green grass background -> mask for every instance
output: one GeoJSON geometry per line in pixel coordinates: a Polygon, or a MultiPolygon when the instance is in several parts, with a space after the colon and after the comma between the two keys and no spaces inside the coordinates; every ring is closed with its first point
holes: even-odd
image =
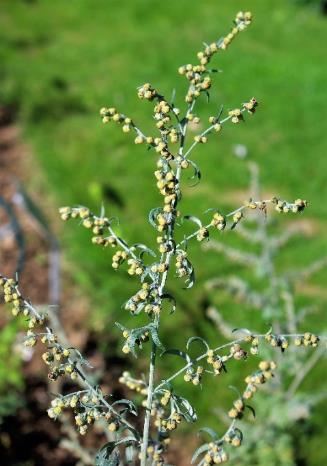
{"type": "MultiPolygon", "coordinates": [[[[36,176],[31,178],[28,188],[42,193],[54,210],[61,205],[84,204],[97,210],[103,200],[108,214],[120,217],[120,234],[129,242],[141,242],[154,246],[155,232],[147,222],[147,212],[161,201],[153,182],[154,154],[132,144],[132,138],[113,125],[103,126],[98,115],[99,107],[113,105],[132,117],[148,131],[151,127],[151,103],[137,101],[136,86],[149,81],[169,97],[175,88],[178,102],[182,104],[187,81],[176,73],[178,66],[193,60],[203,41],[215,40],[228,31],[236,11],[249,8],[254,14],[254,23],[247,31],[239,35],[226,54],[218,55],[214,64],[223,72],[216,75],[209,105],[202,99],[199,108],[200,115],[212,114],[224,103],[226,111],[255,96],[260,103],[258,113],[243,125],[225,127],[223,134],[198,150],[195,159],[201,169],[203,181],[197,188],[187,188],[181,207],[184,214],[192,213],[201,217],[207,207],[233,208],[234,204],[225,200],[236,190],[246,190],[248,185],[247,165],[233,155],[234,144],[241,143],[248,147],[250,158],[260,165],[264,192],[274,193],[291,200],[301,196],[311,203],[304,215],[316,226],[318,234],[309,240],[298,237],[278,260],[279,267],[300,267],[327,252],[326,222],[327,210],[326,155],[327,151],[326,124],[326,19],[313,8],[284,0],[233,0],[179,1],[113,0],[1,1],[0,9],[0,103],[12,106],[23,129],[23,138],[30,146],[35,158],[36,176]],[[119,194],[123,208],[103,197],[108,187],[119,194]]],[[[121,308],[122,303],[137,289],[137,283],[123,272],[114,273],[111,268],[111,253],[90,245],[88,232],[68,223],[59,233],[72,282],[79,286],[92,304],[92,325],[102,329],[104,345],[112,351],[117,342],[117,334],[112,332],[112,323],[118,319],[126,323],[130,318],[121,308]]],[[[197,272],[197,283],[193,290],[185,292],[181,283],[168,285],[178,296],[178,309],[175,315],[164,319],[162,338],[166,345],[182,347],[189,336],[196,334],[217,342],[217,335],[203,315],[200,304],[204,296],[202,284],[208,277],[237,270],[217,256],[202,253],[196,245],[190,249],[197,272]]],[[[322,465],[327,449],[317,448],[326,432],[322,408],[314,418],[318,430],[310,445],[305,446],[310,465],[322,465]]],[[[199,409],[201,423],[216,423],[211,414],[213,398],[207,393],[222,394],[215,381],[201,397],[199,409]]],[[[230,315],[235,325],[259,326],[257,317],[243,313],[230,304],[230,315]]],[[[323,312],[308,321],[312,330],[321,331],[323,312]]],[[[323,377],[318,368],[306,386],[312,391],[323,377]]],[[[323,287],[327,274],[324,270],[312,279],[312,284],[323,287]]],[[[326,304],[326,296],[322,294],[313,298],[322,310],[326,304]]],[[[199,393],[190,390],[190,398],[197,399],[199,393]]],[[[165,366],[176,367],[172,357],[165,366]]],[[[55,211],[48,211],[49,219],[55,219],[55,211]]],[[[303,296],[299,303],[306,303],[309,299],[303,296]]],[[[232,399],[233,394],[227,394],[226,403],[232,399]]],[[[232,379],[237,384],[237,374],[232,379]]]]}

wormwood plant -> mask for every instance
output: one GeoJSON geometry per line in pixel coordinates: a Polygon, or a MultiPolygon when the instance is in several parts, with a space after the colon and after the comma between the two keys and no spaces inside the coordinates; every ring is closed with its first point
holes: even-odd
{"type": "MultiPolygon", "coordinates": [[[[215,208],[206,212],[208,219],[204,224],[197,217],[183,214],[179,209],[185,175],[192,171],[194,179],[200,180],[200,171],[193,159],[193,153],[199,144],[206,144],[210,139],[220,135],[225,124],[241,124],[247,114],[253,115],[259,103],[253,98],[225,114],[222,108],[209,117],[209,126],[194,137],[189,136],[190,123],[199,123],[195,108],[198,100],[209,95],[215,70],[210,65],[212,58],[226,50],[240,32],[248,27],[253,17],[250,12],[239,12],[229,33],[217,41],[205,46],[197,55],[197,63],[181,66],[178,71],[188,82],[184,112],[148,83],[138,88],[138,98],[154,104],[155,135],[146,135],[133,120],[112,107],[100,109],[103,123],[116,122],[125,133],[135,132],[134,144],[143,144],[157,159],[157,167],[154,173],[158,190],[162,197],[162,205],[149,211],[149,221],[158,235],[156,252],[140,242],[130,245],[115,233],[114,219],[106,217],[103,208],[99,216],[82,206],[64,207],[59,211],[63,220],[75,218],[92,233],[92,243],[103,248],[110,247],[116,249],[111,262],[114,270],[126,265],[128,274],[138,282],[139,290],[124,304],[136,323],[145,317],[148,321],[145,325],[126,328],[116,323],[124,340],[122,352],[136,356],[148,342],[151,348],[148,373],[146,377],[135,377],[125,371],[119,380],[137,394],[134,401],[125,399],[117,400],[91,382],[87,363],[78,350],[62,342],[47,320],[21,293],[16,279],[1,277],[0,281],[3,289],[5,302],[10,303],[14,315],[22,314],[28,318],[27,346],[33,346],[39,341],[46,346],[43,358],[49,369],[50,381],[65,375],[81,385],[80,389],[57,395],[51,403],[48,413],[51,418],[60,418],[66,407],[73,410],[78,431],[83,435],[94,422],[102,422],[114,437],[97,453],[96,464],[101,466],[131,463],[145,465],[164,465],[171,434],[182,422],[196,422],[196,412],[187,399],[175,390],[173,381],[182,374],[185,381],[197,386],[208,377],[222,374],[231,359],[244,360],[248,354],[244,345],[253,345],[253,341],[265,341],[270,338],[266,333],[260,334],[245,332],[231,342],[222,345],[210,344],[196,336],[188,340],[185,350],[165,349],[160,329],[161,320],[168,318],[167,307],[173,312],[176,308],[176,300],[167,290],[167,279],[182,280],[187,290],[195,284],[194,268],[186,247],[191,240],[203,241],[209,238],[210,233],[221,235],[237,226],[242,220],[248,210],[259,210],[264,216],[269,206],[281,213],[300,213],[307,207],[306,201],[301,199],[290,202],[274,197],[264,200],[252,199],[232,212],[224,213],[215,208]],[[159,357],[167,354],[179,356],[185,360],[183,367],[165,380],[158,380],[159,357]],[[194,341],[203,342],[203,353],[192,359],[187,352],[194,341]],[[183,226],[186,221],[196,224],[195,232],[183,237],[183,226]],[[143,401],[137,403],[141,394],[143,401]]],[[[237,424],[247,408],[254,409],[246,404],[262,384],[271,379],[276,368],[275,361],[261,360],[256,371],[246,378],[244,391],[239,394],[228,414],[230,423],[225,433],[219,438],[208,428],[203,429],[213,437],[212,441],[198,447],[192,461],[205,466],[228,461],[228,444],[237,447],[241,445],[243,436],[237,424]]],[[[300,334],[277,334],[278,341],[303,340],[306,346],[317,347],[321,338],[310,333],[300,334]]]]}
{"type": "MultiPolygon", "coordinates": [[[[293,345],[289,346],[289,340],[278,336],[282,333],[299,333],[305,322],[306,316],[316,310],[313,306],[299,307],[295,288],[303,287],[309,278],[327,265],[327,257],[322,257],[300,269],[290,268],[283,270],[276,263],[278,257],[287,243],[297,236],[305,234],[307,228],[302,222],[293,222],[279,231],[270,217],[266,219],[255,210],[235,231],[239,236],[242,243],[246,242],[247,250],[226,245],[226,242],[213,240],[204,244],[203,249],[225,256],[229,262],[237,265],[238,276],[219,277],[211,279],[204,285],[208,292],[208,302],[207,315],[216,325],[219,332],[230,341],[235,338],[234,326],[223,307],[226,299],[234,304],[242,303],[244,311],[255,313],[257,325],[264,327],[271,322],[271,329],[265,337],[267,345],[260,347],[260,355],[268,359],[275,348],[280,348],[274,358],[278,366],[278,374],[256,401],[256,405],[263,419],[260,423],[241,421],[242,430],[246,429],[246,444],[234,457],[244,464],[295,466],[299,457],[294,436],[302,432],[297,421],[308,420],[315,405],[325,399],[327,393],[318,388],[308,393],[301,391],[302,382],[307,378],[326,352],[323,346],[312,352],[302,347],[309,344],[309,334],[304,338],[296,338],[293,345]]],[[[251,178],[250,187],[250,196],[260,197],[259,169],[252,161],[249,165],[251,178]]],[[[253,338],[251,342],[250,353],[256,356],[259,352],[259,340],[253,338]]],[[[228,421],[222,416],[223,423],[228,421]]]]}

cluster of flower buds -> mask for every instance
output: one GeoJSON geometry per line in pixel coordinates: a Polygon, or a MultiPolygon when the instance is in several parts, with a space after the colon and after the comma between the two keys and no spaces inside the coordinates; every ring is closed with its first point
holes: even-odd
{"type": "Polygon", "coordinates": [[[209,238],[209,232],[207,228],[203,227],[201,227],[198,231],[196,237],[197,241],[201,242],[202,241],[209,238]]]}
{"type": "Polygon", "coordinates": [[[319,337],[316,335],[309,332],[305,332],[303,336],[297,336],[294,341],[294,344],[297,346],[304,346],[308,347],[309,346],[313,347],[317,347],[319,343],[319,337]]]}
{"type": "Polygon", "coordinates": [[[36,327],[44,324],[44,316],[37,315],[33,313],[29,304],[24,298],[21,294],[18,287],[18,283],[13,279],[9,279],[1,275],[0,276],[0,288],[2,289],[4,302],[11,305],[13,309],[11,309],[13,316],[17,316],[21,314],[28,317],[28,327],[29,329],[25,343],[26,346],[34,346],[36,343],[37,336],[32,330],[36,327]]]}
{"type": "Polygon", "coordinates": [[[229,429],[224,436],[223,439],[226,443],[230,444],[235,447],[237,447],[241,446],[243,438],[243,435],[240,429],[234,427],[230,429],[229,429]]]}
{"type": "Polygon", "coordinates": [[[136,379],[131,377],[131,375],[128,371],[124,371],[119,379],[119,382],[125,385],[131,390],[135,391],[140,394],[146,396],[148,392],[147,387],[144,381],[142,380],[136,379]]]}
{"type": "Polygon", "coordinates": [[[264,203],[260,201],[253,201],[253,199],[251,198],[244,202],[244,206],[247,208],[254,210],[258,208],[262,210],[264,210],[266,207],[266,203],[264,203]],[[262,205],[263,204],[265,205],[262,205]]]}
{"type": "Polygon", "coordinates": [[[177,129],[173,128],[172,127],[169,131],[169,137],[170,141],[172,144],[176,144],[178,141],[180,137],[180,133],[177,129]]]}
{"type": "Polygon", "coordinates": [[[125,343],[123,347],[122,346],[122,351],[124,354],[128,354],[133,351],[133,345],[134,343],[139,346],[142,346],[142,343],[149,341],[149,332],[147,331],[143,332],[145,333],[140,334],[136,340],[131,338],[131,333],[129,330],[125,329],[124,331],[123,329],[123,336],[125,339],[125,343]]]}
{"type": "MultiPolygon", "coordinates": [[[[179,67],[178,71],[181,75],[185,75],[190,82],[190,86],[185,98],[186,103],[191,103],[200,96],[201,92],[209,90],[211,86],[212,82],[210,77],[205,74],[207,71],[205,66],[201,64],[197,65],[188,64],[183,66],[179,67]]],[[[206,60],[204,57],[202,61],[206,60]]],[[[200,52],[201,54],[204,52],[200,52]]]]}
{"type": "Polygon", "coordinates": [[[85,228],[90,229],[92,228],[92,232],[96,236],[92,238],[92,242],[96,244],[104,244],[102,245],[110,244],[115,246],[115,237],[103,237],[105,228],[110,225],[109,219],[106,217],[101,217],[94,215],[88,208],[80,206],[82,207],[63,207],[59,209],[59,212],[62,220],[66,221],[72,218],[79,218],[82,220],[82,224],[85,228]]]}
{"type": "Polygon", "coordinates": [[[214,350],[208,350],[207,355],[207,360],[208,364],[212,365],[214,372],[215,375],[219,375],[223,371],[225,367],[224,363],[229,359],[227,355],[222,357],[214,354],[214,350]]]}
{"type": "MultiPolygon", "coordinates": [[[[170,438],[166,436],[165,436],[158,442],[152,442],[148,447],[146,452],[149,459],[151,458],[151,462],[150,460],[151,465],[156,466],[164,466],[166,463],[163,455],[167,447],[167,446],[170,442],[170,438]]],[[[141,459],[141,453],[138,458],[141,459]]]]}
{"type": "MultiPolygon", "coordinates": [[[[184,75],[190,82],[193,86],[200,83],[201,81],[201,75],[206,71],[206,67],[203,65],[196,65],[189,64],[181,66],[178,69],[179,74],[184,75]]],[[[198,52],[201,53],[203,52],[198,52]]]]}
{"type": "Polygon", "coordinates": [[[37,341],[38,335],[33,332],[32,330],[28,330],[26,334],[26,337],[24,341],[24,345],[27,347],[33,347],[36,345],[37,341]]]}
{"type": "Polygon", "coordinates": [[[85,435],[89,426],[103,417],[107,422],[111,419],[110,425],[112,421],[112,414],[106,412],[106,413],[99,409],[99,400],[97,396],[86,391],[82,391],[67,395],[58,397],[52,400],[51,405],[47,412],[49,417],[56,420],[62,413],[64,409],[71,408],[75,414],[75,422],[78,430],[81,435],[85,435]]]}
{"type": "Polygon", "coordinates": [[[216,132],[220,132],[222,130],[222,126],[219,122],[219,121],[218,117],[212,116],[209,117],[209,122],[212,126],[213,128],[216,132]]]}
{"type": "Polygon", "coordinates": [[[230,349],[230,356],[232,356],[235,360],[239,360],[246,359],[247,357],[247,352],[243,349],[241,347],[238,343],[236,343],[232,345],[230,349]]]}
{"type": "Polygon", "coordinates": [[[193,126],[191,127],[194,127],[200,123],[200,117],[197,116],[192,113],[187,113],[186,118],[189,123],[192,123],[193,126]]]}
{"type": "Polygon", "coordinates": [[[156,121],[156,125],[159,130],[165,130],[165,126],[170,123],[171,119],[170,115],[169,114],[171,110],[171,108],[168,102],[167,102],[163,99],[164,100],[161,100],[155,105],[154,110],[154,118],[156,121]]]}
{"type": "Polygon", "coordinates": [[[161,399],[160,400],[160,404],[163,406],[167,406],[171,398],[171,392],[169,390],[165,390],[163,395],[161,399]]]}
{"type": "Polygon", "coordinates": [[[226,219],[221,213],[217,212],[213,215],[213,218],[211,222],[211,225],[220,231],[224,230],[226,226],[226,219]]]}
{"type": "Polygon", "coordinates": [[[252,374],[246,377],[245,382],[248,384],[242,396],[233,402],[233,407],[228,411],[228,416],[232,419],[242,419],[244,413],[245,407],[244,399],[250,399],[257,390],[257,386],[263,384],[273,376],[273,371],[276,367],[275,362],[265,361],[261,361],[259,364],[259,370],[252,374]]]}
{"type": "Polygon", "coordinates": [[[229,459],[228,454],[218,445],[212,442],[208,445],[210,447],[209,448],[203,459],[203,466],[211,466],[217,464],[221,464],[226,463],[229,459]]]}
{"type": "Polygon", "coordinates": [[[131,312],[135,312],[137,309],[140,303],[144,303],[148,298],[149,297],[150,287],[149,283],[145,282],[144,281],[141,288],[136,294],[132,296],[126,304],[125,307],[126,310],[130,310],[131,312]]]}
{"type": "Polygon", "coordinates": [[[42,354],[42,358],[45,363],[50,366],[49,379],[53,381],[57,380],[60,376],[67,375],[74,381],[78,376],[75,363],[70,360],[70,350],[63,347],[60,344],[56,343],[54,345],[47,348],[47,351],[42,354]]]}
{"type": "Polygon", "coordinates": [[[122,263],[126,260],[128,256],[127,252],[122,250],[119,250],[113,255],[112,260],[112,266],[116,271],[122,263]]]}
{"type": "Polygon", "coordinates": [[[211,87],[211,78],[205,74],[208,72],[206,65],[210,62],[213,55],[217,53],[219,49],[225,50],[239,32],[245,29],[250,23],[252,19],[252,16],[250,12],[239,12],[236,17],[234,22],[235,24],[228,35],[218,42],[214,42],[206,46],[203,51],[198,52],[197,57],[200,63],[196,65],[189,64],[179,67],[178,71],[182,75],[186,76],[190,83],[190,87],[185,99],[187,103],[191,103],[199,96],[201,92],[206,91],[211,87]]]}
{"type": "Polygon", "coordinates": [[[192,368],[194,367],[189,367],[186,371],[184,377],[184,381],[187,382],[191,382],[195,385],[199,385],[202,379],[202,374],[203,376],[204,369],[202,366],[198,366],[197,369],[192,368]]]}
{"type": "Polygon", "coordinates": [[[176,429],[181,422],[182,420],[182,416],[177,411],[173,411],[170,415],[168,419],[161,419],[160,424],[158,427],[161,432],[163,432],[172,431],[176,429]]]}
{"type": "MultiPolygon", "coordinates": [[[[154,425],[158,428],[160,427],[161,421],[165,416],[165,407],[161,404],[160,399],[161,398],[154,398],[152,403],[151,412],[151,416],[155,418],[154,425]]],[[[147,406],[147,401],[146,399],[142,401],[142,405],[145,409],[147,406]]]]}
{"type": "Polygon", "coordinates": [[[291,212],[295,213],[303,211],[307,206],[308,204],[306,200],[298,199],[293,202],[295,203],[289,203],[286,201],[275,198],[273,198],[271,203],[275,204],[275,209],[277,212],[286,213],[291,212]]]}
{"type": "Polygon", "coordinates": [[[106,237],[104,236],[94,236],[92,239],[92,243],[97,245],[106,246],[110,245],[112,247],[116,247],[117,245],[117,238],[114,236],[111,235],[106,237]]]}
{"type": "Polygon", "coordinates": [[[119,113],[116,109],[117,108],[111,107],[112,108],[103,107],[100,111],[100,115],[102,118],[103,123],[107,123],[111,121],[112,121],[123,124],[122,129],[124,133],[130,132],[134,125],[131,119],[123,114],[119,113]]]}
{"type": "Polygon", "coordinates": [[[248,335],[245,339],[245,341],[251,343],[250,352],[253,355],[257,355],[259,352],[259,338],[255,336],[251,335],[248,335]]]}
{"type": "Polygon", "coordinates": [[[147,303],[144,309],[146,313],[150,316],[155,315],[159,315],[161,311],[161,303],[157,302],[152,302],[154,303],[147,303]]]}
{"type": "Polygon", "coordinates": [[[229,117],[231,118],[231,122],[235,124],[237,124],[244,120],[241,109],[237,108],[228,112],[229,117]]]}
{"type": "Polygon", "coordinates": [[[258,386],[263,384],[269,380],[273,377],[273,372],[276,368],[276,364],[272,361],[261,361],[259,364],[259,370],[252,374],[246,377],[245,382],[248,384],[243,394],[243,399],[250,399],[256,392],[258,386]]]}
{"type": "Polygon", "coordinates": [[[252,13],[248,11],[246,12],[241,11],[239,12],[238,12],[235,19],[235,23],[236,25],[239,29],[241,31],[243,30],[251,24],[252,20],[252,13]]]}
{"type": "Polygon", "coordinates": [[[173,221],[173,217],[172,212],[166,213],[167,212],[162,212],[157,215],[156,220],[158,225],[157,226],[157,230],[160,232],[162,232],[166,230],[173,221]]]}
{"type": "Polygon", "coordinates": [[[187,276],[189,273],[188,268],[189,264],[187,259],[187,255],[186,251],[178,251],[177,255],[176,256],[176,264],[175,262],[177,276],[180,278],[187,276]]]}
{"type": "MultiPolygon", "coordinates": [[[[42,359],[49,367],[49,372],[48,376],[50,380],[55,381],[61,376],[68,375],[73,381],[81,374],[77,367],[77,362],[76,358],[72,357],[72,350],[64,347],[59,343],[56,335],[46,326],[46,333],[34,333],[33,329],[38,325],[44,325],[44,317],[39,314],[23,297],[20,292],[16,281],[0,276],[0,286],[3,287],[5,299],[6,303],[12,303],[14,307],[14,315],[21,313],[29,318],[28,330],[25,342],[25,346],[34,346],[38,339],[45,345],[47,349],[42,355],[42,359]]],[[[76,423],[78,430],[82,435],[86,433],[88,426],[101,417],[110,422],[108,426],[109,430],[114,431],[118,429],[120,424],[118,418],[114,418],[113,414],[107,410],[99,409],[100,402],[97,395],[87,391],[84,391],[58,397],[52,401],[51,406],[48,411],[48,415],[52,418],[57,418],[61,413],[63,409],[69,407],[74,410],[76,423]]]]}
{"type": "Polygon", "coordinates": [[[156,444],[148,446],[147,451],[147,456],[152,459],[151,460],[151,464],[154,466],[164,466],[165,463],[163,455],[164,451],[164,446],[159,443],[160,444],[156,444]]]}
{"type": "Polygon", "coordinates": [[[194,137],[194,141],[197,143],[206,144],[208,140],[207,136],[201,135],[197,135],[194,137]]]}
{"type": "Polygon", "coordinates": [[[154,138],[151,136],[146,137],[141,134],[138,134],[134,140],[135,144],[141,144],[145,143],[149,144],[149,146],[153,147],[157,153],[161,155],[161,157],[167,161],[170,161],[174,159],[173,155],[169,150],[167,142],[162,138],[158,137],[154,138]]]}
{"type": "Polygon", "coordinates": [[[173,242],[166,239],[166,237],[162,236],[158,236],[157,239],[158,248],[160,253],[163,254],[173,250],[173,242]]]}
{"type": "Polygon", "coordinates": [[[277,335],[271,334],[273,333],[267,333],[269,334],[265,335],[265,339],[271,346],[276,348],[277,347],[281,348],[282,351],[284,351],[289,347],[289,343],[287,339],[283,336],[277,335]]]}
{"type": "Polygon", "coordinates": [[[232,229],[236,227],[236,226],[240,221],[243,217],[243,213],[240,211],[236,211],[238,212],[235,212],[232,218],[233,222],[231,227],[232,229]]]}
{"type": "MultiPolygon", "coordinates": [[[[152,406],[151,415],[154,419],[154,424],[158,429],[161,437],[167,440],[167,435],[172,431],[176,429],[182,420],[182,415],[173,408],[169,409],[169,415],[166,414],[165,410],[168,405],[172,397],[172,393],[168,390],[165,390],[163,394],[160,393],[161,398],[154,399],[152,406]]],[[[146,402],[145,400],[144,406],[146,406],[146,402]]]]}
{"type": "Polygon", "coordinates": [[[252,16],[251,12],[242,12],[242,11],[237,13],[234,23],[236,25],[231,30],[229,34],[225,37],[223,39],[219,44],[219,48],[225,50],[231,43],[239,32],[244,30],[248,26],[250,25],[252,20],[252,16]]]}
{"type": "Polygon", "coordinates": [[[19,291],[17,282],[13,279],[4,277],[0,274],[0,288],[2,289],[4,302],[12,306],[11,313],[12,311],[13,316],[17,316],[19,314],[23,314],[24,316],[29,317],[29,323],[28,325],[29,329],[33,329],[37,325],[42,325],[44,321],[43,317],[38,318],[38,317],[31,315],[31,312],[27,302],[25,300],[19,291]]]}
{"type": "Polygon", "coordinates": [[[244,398],[239,398],[233,402],[233,408],[230,409],[228,413],[228,416],[232,419],[241,419],[243,416],[245,405],[243,399],[244,398]]]}
{"type": "MultiPolygon", "coordinates": [[[[104,246],[111,245],[112,247],[116,247],[120,240],[115,236],[110,228],[109,229],[111,235],[107,236],[104,236],[105,227],[110,227],[110,221],[107,217],[94,215],[87,207],[61,207],[59,210],[62,219],[67,220],[71,218],[80,218],[84,227],[88,228],[92,228],[92,231],[95,236],[92,239],[92,243],[104,246]]],[[[128,266],[129,264],[128,273],[131,275],[142,275],[143,271],[142,262],[133,258],[128,258],[129,253],[125,250],[119,250],[113,255],[112,262],[112,267],[117,270],[123,262],[128,259],[128,266]]]]}
{"type": "Polygon", "coordinates": [[[131,258],[129,259],[128,259],[127,263],[129,266],[128,270],[127,271],[129,275],[142,275],[142,274],[144,271],[141,261],[131,258]]]}
{"type": "Polygon", "coordinates": [[[150,83],[146,83],[144,84],[138,88],[138,96],[140,99],[153,100],[158,95],[156,90],[152,87],[150,83]]]}
{"type": "Polygon", "coordinates": [[[258,101],[253,97],[250,101],[243,104],[243,108],[247,110],[249,114],[254,114],[258,105],[258,101]]]}
{"type": "Polygon", "coordinates": [[[158,290],[155,285],[144,282],[140,290],[134,295],[129,299],[125,305],[125,309],[130,311],[132,313],[137,313],[144,309],[147,314],[159,314],[161,310],[161,302],[158,298],[158,290]]]}
{"type": "Polygon", "coordinates": [[[175,174],[172,170],[155,170],[154,174],[157,180],[157,186],[161,195],[165,196],[165,203],[164,212],[171,212],[172,208],[172,204],[176,201],[176,187],[178,184],[175,174]]]}
{"type": "Polygon", "coordinates": [[[159,263],[154,263],[151,267],[151,272],[156,273],[154,274],[162,273],[166,272],[168,269],[168,264],[165,262],[161,262],[159,263]]]}

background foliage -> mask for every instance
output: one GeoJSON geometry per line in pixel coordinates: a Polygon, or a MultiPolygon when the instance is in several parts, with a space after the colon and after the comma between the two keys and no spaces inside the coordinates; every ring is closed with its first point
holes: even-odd
{"type": "MultiPolygon", "coordinates": [[[[326,158],[327,140],[324,132],[327,110],[325,104],[325,51],[321,45],[326,41],[326,19],[313,8],[284,0],[254,0],[250,2],[211,0],[204,2],[131,0],[123,2],[116,0],[31,1],[11,0],[0,3],[0,101],[14,110],[37,161],[37,173],[31,176],[29,189],[43,192],[50,218],[58,205],[81,203],[96,211],[104,199],[107,214],[119,216],[123,235],[128,241],[150,243],[154,240],[153,230],[146,222],[147,212],[158,205],[159,197],[153,186],[154,161],[151,153],[145,154],[143,148],[126,143],[125,136],[114,128],[103,127],[98,116],[98,108],[111,103],[131,115],[146,128],[151,124],[149,107],[137,101],[135,85],[150,81],[168,97],[174,88],[179,97],[185,89],[185,81],[177,76],[177,66],[190,61],[203,40],[212,40],[227,30],[231,20],[238,9],[251,9],[255,19],[253,26],[215,63],[222,73],[217,76],[209,105],[215,109],[223,103],[228,110],[254,94],[261,106],[255,121],[225,129],[223,137],[200,148],[197,155],[204,181],[199,187],[188,189],[181,206],[184,213],[202,214],[207,207],[232,208],[246,197],[247,171],[245,164],[234,156],[234,145],[239,143],[247,145],[250,157],[260,165],[264,192],[278,194],[283,198],[305,197],[311,203],[305,217],[317,234],[308,240],[297,236],[277,261],[281,270],[286,264],[302,267],[327,249],[326,223],[327,211],[326,158]]],[[[92,303],[92,326],[104,336],[103,345],[110,353],[116,345],[118,337],[106,332],[123,312],[121,305],[133,290],[133,281],[111,271],[109,255],[90,245],[85,231],[69,224],[60,233],[70,276],[92,303]]],[[[190,335],[197,334],[212,340],[218,336],[205,316],[203,283],[211,276],[238,270],[223,259],[207,254],[205,258],[196,244],[191,253],[198,271],[197,287],[187,293],[177,290],[179,309],[165,324],[167,346],[181,346],[190,335]]],[[[323,405],[314,418],[310,442],[305,445],[305,456],[309,465],[321,465],[327,453],[320,445],[324,432],[323,405]]],[[[311,279],[311,287],[300,291],[299,301],[302,305],[314,300],[321,312],[327,300],[323,287],[327,277],[326,270],[311,279]]],[[[244,317],[255,328],[255,317],[242,316],[242,309],[226,303],[236,326],[244,317]]],[[[202,397],[200,412],[203,418],[213,417],[211,396],[202,397]]],[[[320,383],[322,375],[318,368],[305,386],[308,391],[320,383]]],[[[310,320],[310,328],[320,332],[322,314],[316,313],[310,320]]],[[[214,398],[226,389],[210,384],[214,398]]],[[[207,104],[203,99],[201,111],[206,112],[207,104]]],[[[226,397],[226,403],[233,399],[231,394],[226,397]]],[[[195,400],[199,394],[192,390],[195,400]]],[[[230,240],[237,244],[237,237],[230,240]]]]}

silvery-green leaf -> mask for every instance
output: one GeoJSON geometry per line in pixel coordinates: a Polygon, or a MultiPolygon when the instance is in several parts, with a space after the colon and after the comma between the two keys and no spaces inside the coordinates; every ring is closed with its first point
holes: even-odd
{"type": "Polygon", "coordinates": [[[197,448],[193,455],[191,460],[191,464],[193,464],[197,459],[200,455],[208,451],[209,449],[210,448],[208,443],[206,443],[197,448]]]}
{"type": "Polygon", "coordinates": [[[184,398],[179,396],[174,395],[174,401],[178,411],[184,418],[187,422],[195,422],[197,419],[197,415],[194,409],[187,399],[184,398]]]}
{"type": "Polygon", "coordinates": [[[232,333],[238,332],[243,333],[249,336],[253,335],[252,334],[247,328],[234,328],[232,331],[232,333]]]}
{"type": "Polygon", "coordinates": [[[193,175],[189,178],[192,180],[192,179],[196,179],[196,182],[191,186],[194,186],[198,184],[200,182],[201,178],[201,172],[198,167],[193,161],[189,160],[188,160],[191,166],[193,167],[194,171],[193,175]]]}
{"type": "Polygon", "coordinates": [[[137,409],[134,403],[130,400],[125,399],[121,399],[112,403],[112,406],[117,405],[124,405],[128,406],[129,410],[129,412],[135,415],[137,415],[137,409]]]}
{"type": "Polygon", "coordinates": [[[175,312],[176,308],[176,300],[172,295],[168,293],[165,293],[161,295],[162,300],[166,299],[170,302],[172,303],[172,309],[170,310],[170,314],[173,314],[175,312]]]}
{"type": "Polygon", "coordinates": [[[169,349],[165,351],[161,354],[161,356],[166,355],[175,355],[179,356],[184,359],[187,363],[191,363],[192,361],[188,354],[186,352],[176,349],[169,349]]]}
{"type": "Polygon", "coordinates": [[[182,218],[184,219],[192,221],[194,223],[201,228],[202,228],[202,223],[200,219],[198,217],[190,215],[186,215],[182,218]]]}
{"type": "Polygon", "coordinates": [[[156,219],[156,217],[164,210],[160,207],[156,207],[158,208],[153,208],[150,212],[148,218],[150,224],[155,228],[157,228],[156,219]]]}
{"type": "Polygon", "coordinates": [[[249,405],[245,405],[245,407],[249,409],[253,415],[254,419],[256,416],[254,408],[249,405]]]}
{"type": "Polygon", "coordinates": [[[218,439],[218,435],[212,428],[206,427],[204,427],[199,430],[199,435],[202,432],[204,432],[208,434],[213,440],[217,440],[218,439]]]}
{"type": "Polygon", "coordinates": [[[195,336],[190,338],[189,338],[186,345],[187,350],[188,350],[191,344],[195,341],[200,341],[205,347],[207,351],[210,349],[208,343],[201,337],[195,336]]]}
{"type": "Polygon", "coordinates": [[[240,399],[241,397],[241,395],[238,389],[236,389],[238,388],[232,385],[229,385],[228,388],[232,390],[237,394],[240,399]]]}
{"type": "Polygon", "coordinates": [[[154,257],[156,257],[156,253],[151,249],[145,245],[140,243],[136,243],[130,248],[133,249],[140,249],[140,251],[139,258],[142,259],[143,254],[147,253],[154,257]]]}

